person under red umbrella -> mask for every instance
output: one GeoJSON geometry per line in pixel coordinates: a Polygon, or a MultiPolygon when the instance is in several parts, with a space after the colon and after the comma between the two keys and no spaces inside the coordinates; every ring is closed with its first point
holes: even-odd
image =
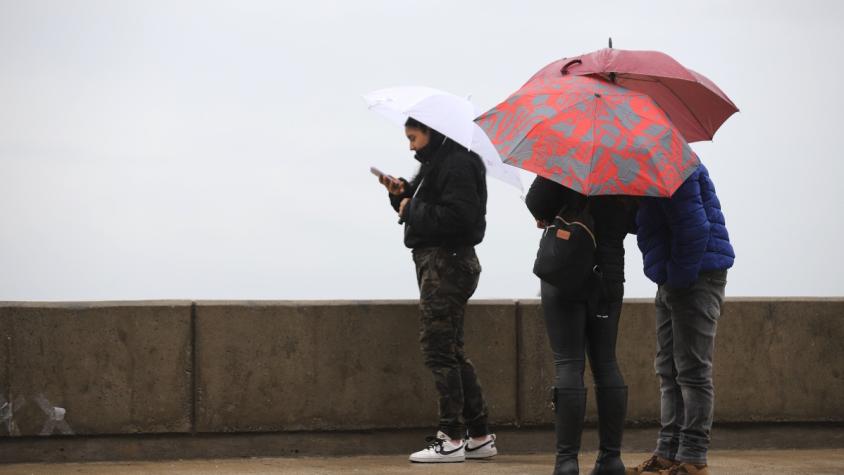
{"type": "MultiPolygon", "coordinates": [[[[657,341],[659,349],[655,363],[661,386],[661,425],[659,442],[653,456],[635,468],[624,470],[614,447],[620,447],[624,405],[621,400],[604,405],[598,396],[600,451],[593,474],[619,474],[708,475],[706,456],[710,441],[713,407],[712,361],[717,319],[721,311],[727,272],[735,258],[717,196],[707,171],[689,148],[687,141],[711,139],[717,129],[737,108],[711,81],[688,69],[682,78],[679,63],[660,53],[603,50],[592,55],[551,63],[509,98],[477,119],[505,160],[588,196],[622,194],[641,196],[635,233],[644,256],[646,275],[657,284],[657,341]],[[626,61],[651,57],[651,62],[626,61]]],[[[556,403],[557,457],[554,475],[576,474],[583,404],[573,395],[566,410],[556,403]]],[[[557,346],[569,344],[571,358],[556,351],[553,325],[547,325],[558,369],[582,359],[581,344],[557,340],[557,346]]],[[[558,305],[546,305],[547,286],[543,283],[543,308],[547,320],[579,314],[558,305]]],[[[575,396],[582,381],[567,379],[575,396]]]]}
{"type": "Polygon", "coordinates": [[[599,454],[592,475],[623,475],[625,468],[620,458],[627,399],[627,387],[618,366],[615,351],[624,290],[624,239],[634,223],[637,202],[630,197],[610,196],[587,197],[546,178],[537,176],[526,196],[526,205],[537,221],[538,227],[545,228],[558,216],[571,220],[582,214],[586,207],[594,225],[591,230],[595,239],[595,263],[599,272],[594,280],[585,282],[581,290],[574,293],[565,291],[551,282],[541,281],[541,295],[544,320],[554,358],[555,378],[551,399],[555,412],[556,452],[555,475],[580,473],[577,461],[588,393],[583,384],[585,354],[589,358],[599,416],[599,454]]]}
{"type": "Polygon", "coordinates": [[[656,304],[657,352],[654,365],[660,382],[661,417],[657,445],[652,456],[626,473],[630,475],[657,473],[675,475],[708,475],[707,455],[711,439],[714,405],[713,362],[717,324],[724,300],[728,269],[734,265],[735,256],[720,203],[707,170],[702,164],[669,199],[646,198],[641,200],[637,218],[637,242],[642,253],[646,276],[658,285],[656,304]]]}
{"type": "MultiPolygon", "coordinates": [[[[620,456],[628,390],[616,362],[615,348],[622,305],[624,274],[624,237],[633,226],[637,196],[669,197],[701,164],[681,134],[650,96],[618,86],[607,80],[585,76],[559,74],[534,78],[509,98],[477,119],[505,162],[539,174],[530,189],[525,202],[541,228],[557,217],[572,222],[588,214],[595,246],[581,252],[593,252],[597,271],[584,273],[570,288],[544,278],[541,284],[543,314],[555,363],[555,381],[552,398],[555,415],[556,453],[554,475],[573,475],[579,473],[578,456],[586,404],[586,390],[582,381],[586,356],[590,359],[598,410],[599,452],[592,475],[622,475],[626,471],[620,456]]],[[[565,232],[557,235],[566,241],[571,237],[565,232]]]]}

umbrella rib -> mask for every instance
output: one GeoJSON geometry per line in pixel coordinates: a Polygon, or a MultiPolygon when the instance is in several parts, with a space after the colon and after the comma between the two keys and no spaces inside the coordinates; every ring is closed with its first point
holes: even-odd
{"type": "Polygon", "coordinates": [[[512,166],[517,166],[507,162],[518,148],[527,138],[530,134],[536,128],[544,122],[544,121],[539,121],[531,127],[513,147],[508,155],[503,161],[508,164],[512,166]]]}
{"type": "MultiPolygon", "coordinates": [[[[554,117],[560,113],[573,107],[584,101],[582,99],[564,108],[558,109],[560,110],[555,109],[555,115],[541,120],[532,126],[512,148],[510,153],[507,155],[510,155],[502,161],[512,166],[516,166],[511,163],[508,163],[509,157],[512,156],[515,151],[527,138],[536,128],[548,120],[554,117]]],[[[520,97],[529,96],[531,95],[520,95],[520,97]]],[[[533,94],[533,96],[541,94],[533,94]]],[[[594,130],[594,123],[593,125],[593,132],[594,130]]]]}
{"type": "MultiPolygon", "coordinates": [[[[597,108],[599,103],[598,100],[594,100],[595,107],[593,111],[592,132],[593,139],[592,144],[592,153],[590,159],[590,173],[587,174],[587,179],[592,176],[591,171],[594,169],[595,159],[594,151],[597,146],[594,133],[595,127],[597,120],[597,108]]],[[[661,174],[656,174],[662,183],[663,187],[666,191],[668,188],[666,180],[666,177],[661,174]]],[[[670,130],[670,133],[674,133],[676,130],[670,130]]],[[[648,98],[646,94],[638,92],[648,98]]],[[[583,193],[588,196],[589,196],[589,193],[583,193]]],[[[606,109],[611,112],[610,108],[606,109]]],[[[678,129],[675,133],[679,133],[678,129]]]]}
{"type": "MultiPolygon", "coordinates": [[[[663,187],[662,185],[663,190],[668,190],[668,186],[666,181],[666,177],[661,173],[657,173],[657,175],[662,182],[663,187]]],[[[650,161],[653,161],[652,157],[650,161]]],[[[670,198],[670,195],[667,196],[670,198]]],[[[670,133],[674,133],[673,131],[670,133]]],[[[679,132],[680,131],[676,132],[679,133],[679,132]]]]}
{"type": "MultiPolygon", "coordinates": [[[[595,130],[595,126],[597,119],[597,113],[598,101],[593,97],[593,101],[594,106],[593,110],[592,131],[591,130],[592,138],[592,150],[590,154],[590,162],[589,171],[587,174],[587,181],[591,175],[594,166],[596,143],[595,130]]],[[[586,187],[591,193],[591,187],[586,187]]],[[[589,196],[589,192],[583,194],[586,196],[589,196]]]]}
{"type": "MultiPolygon", "coordinates": [[[[709,139],[712,140],[713,136],[708,130],[702,123],[692,108],[690,108],[686,102],[672,89],[659,80],[655,80],[654,82],[670,92],[673,96],[677,98],[684,107],[688,110],[709,139]]],[[[642,79],[627,77],[624,79],[635,81],[639,81],[642,79]]],[[[643,82],[649,82],[648,80],[643,82]]]]}

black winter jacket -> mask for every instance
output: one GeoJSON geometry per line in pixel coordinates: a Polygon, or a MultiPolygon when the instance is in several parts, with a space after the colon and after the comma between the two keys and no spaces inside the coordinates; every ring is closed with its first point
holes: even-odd
{"type": "Polygon", "coordinates": [[[532,184],[526,197],[526,204],[534,217],[550,223],[564,206],[570,209],[580,209],[589,201],[589,211],[595,222],[595,236],[597,243],[596,262],[601,271],[606,292],[606,299],[610,302],[620,301],[623,296],[624,268],[624,248],[623,241],[627,233],[635,227],[636,206],[632,199],[613,196],[598,196],[587,198],[583,195],[543,177],[537,177],[532,184]]]}
{"type": "Polygon", "coordinates": [[[412,197],[409,207],[404,212],[404,242],[407,247],[413,249],[427,247],[445,247],[449,248],[478,245],[483,239],[486,227],[485,219],[487,195],[484,164],[478,156],[448,138],[434,151],[429,151],[430,158],[424,160],[418,153],[416,158],[422,162],[419,172],[413,180],[405,185],[405,194],[398,196],[390,195],[391,205],[398,211],[400,201],[406,197],[412,197]]]}

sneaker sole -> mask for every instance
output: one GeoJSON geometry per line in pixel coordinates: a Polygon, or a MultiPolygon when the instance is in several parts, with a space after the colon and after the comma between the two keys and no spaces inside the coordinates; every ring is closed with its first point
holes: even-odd
{"type": "Polygon", "coordinates": [[[497,455],[497,449],[495,452],[491,453],[487,453],[475,455],[468,455],[468,454],[464,457],[468,460],[482,460],[491,458],[497,455]]]}
{"type": "Polygon", "coordinates": [[[465,458],[449,458],[425,459],[415,459],[411,457],[409,461],[413,463],[459,463],[464,462],[465,458]]]}

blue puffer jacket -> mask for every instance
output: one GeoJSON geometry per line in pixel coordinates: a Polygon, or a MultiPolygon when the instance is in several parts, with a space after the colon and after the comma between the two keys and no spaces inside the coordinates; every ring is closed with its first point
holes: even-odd
{"type": "Polygon", "coordinates": [[[697,280],[701,272],[732,268],[735,257],[717,195],[706,168],[702,165],[684,182],[671,198],[646,198],[641,201],[637,217],[637,241],[643,255],[645,275],[657,284],[665,284],[677,288],[687,288],[697,280]]]}

